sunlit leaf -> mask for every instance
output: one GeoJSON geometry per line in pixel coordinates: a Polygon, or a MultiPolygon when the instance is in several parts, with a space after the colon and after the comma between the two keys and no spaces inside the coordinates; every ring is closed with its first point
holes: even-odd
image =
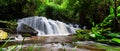
{"type": "Polygon", "coordinates": [[[112,41],[120,44],[120,39],[118,38],[113,38],[112,41]]]}
{"type": "Polygon", "coordinates": [[[120,6],[119,7],[118,5],[117,10],[120,10],[120,6]]]}
{"type": "Polygon", "coordinates": [[[108,34],[108,36],[113,37],[120,37],[120,35],[117,33],[110,33],[112,34],[108,34]]]}
{"type": "Polygon", "coordinates": [[[117,16],[120,17],[120,13],[118,13],[117,16]]]}
{"type": "Polygon", "coordinates": [[[113,14],[114,12],[114,10],[112,6],[110,6],[110,14],[113,14]]]}

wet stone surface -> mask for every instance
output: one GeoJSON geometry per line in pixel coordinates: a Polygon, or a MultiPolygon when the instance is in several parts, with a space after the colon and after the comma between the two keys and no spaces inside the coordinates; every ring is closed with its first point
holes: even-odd
{"type": "MultiPolygon", "coordinates": [[[[79,51],[89,51],[89,50],[81,48],[81,49],[69,46],[65,45],[61,45],[60,43],[55,43],[51,44],[46,44],[42,45],[38,44],[33,46],[32,44],[27,45],[23,45],[22,48],[22,50],[26,51],[30,50],[30,47],[35,47],[31,50],[36,51],[40,51],[38,50],[43,51],[74,51],[72,50],[79,51]]],[[[13,50],[20,50],[20,46],[21,48],[20,44],[19,46],[18,46],[13,50]]],[[[14,46],[9,46],[8,49],[12,49],[10,48],[14,46]]]]}
{"type": "MultiPolygon", "coordinates": [[[[16,51],[20,51],[22,48],[22,51],[32,51],[30,50],[35,51],[112,51],[110,50],[115,51],[120,51],[120,47],[118,46],[112,46],[108,45],[95,42],[91,41],[86,41],[76,42],[72,42],[73,40],[72,36],[34,36],[30,37],[25,37],[24,41],[20,40],[13,40],[15,39],[8,41],[7,46],[6,45],[3,49],[6,51],[8,50],[9,51],[11,50],[16,51]]],[[[4,39],[2,42],[1,40],[1,43],[5,41],[4,39]]]]}

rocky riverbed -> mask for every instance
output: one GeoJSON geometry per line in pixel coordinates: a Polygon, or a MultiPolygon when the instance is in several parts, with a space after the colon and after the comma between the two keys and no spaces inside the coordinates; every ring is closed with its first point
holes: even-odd
{"type": "MultiPolygon", "coordinates": [[[[20,40],[17,40],[13,39],[8,41],[7,45],[2,48],[3,50],[8,51],[12,50],[15,51],[21,51],[19,50],[26,51],[120,51],[120,46],[112,46],[104,44],[99,43],[92,41],[87,41],[73,42],[73,36],[33,36],[31,37],[26,37],[25,36],[24,41],[19,39],[20,40]]],[[[1,40],[0,42],[2,47],[2,43],[3,43],[7,40],[1,40]]]]}

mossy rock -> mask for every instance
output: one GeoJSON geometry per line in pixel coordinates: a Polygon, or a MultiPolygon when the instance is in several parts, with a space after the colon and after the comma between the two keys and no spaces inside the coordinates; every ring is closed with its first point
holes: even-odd
{"type": "Polygon", "coordinates": [[[30,37],[34,35],[28,34],[22,34],[23,37],[30,37]]]}
{"type": "Polygon", "coordinates": [[[2,30],[0,30],[0,40],[8,39],[8,33],[2,30]]]}
{"type": "Polygon", "coordinates": [[[25,24],[21,24],[20,27],[17,28],[18,33],[21,34],[27,34],[24,36],[28,36],[27,35],[30,36],[31,35],[36,36],[38,32],[33,28],[25,24]],[[29,35],[29,34],[30,34],[30,35],[29,35]]]}
{"type": "Polygon", "coordinates": [[[91,39],[89,35],[90,30],[77,30],[75,35],[74,36],[75,41],[80,40],[90,40],[91,39]]]}
{"type": "Polygon", "coordinates": [[[78,30],[77,29],[76,34],[89,34],[90,30],[78,30]]]}
{"type": "Polygon", "coordinates": [[[105,49],[107,51],[120,51],[120,47],[119,46],[115,46],[105,45],[98,44],[94,44],[94,46],[96,46],[98,48],[105,49]]]}

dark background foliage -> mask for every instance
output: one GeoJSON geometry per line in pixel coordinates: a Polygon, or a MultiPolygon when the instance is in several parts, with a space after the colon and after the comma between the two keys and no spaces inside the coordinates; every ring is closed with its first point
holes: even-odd
{"type": "MultiPolygon", "coordinates": [[[[92,22],[95,22],[95,24],[101,23],[105,17],[106,17],[110,14],[109,11],[110,6],[114,6],[114,2],[113,1],[115,0],[1,0],[0,3],[0,20],[6,20],[8,21],[13,20],[17,20],[21,18],[32,16],[44,16],[51,19],[58,20],[68,23],[76,23],[81,25],[86,26],[89,28],[93,27],[92,22]]],[[[118,0],[117,3],[118,7],[120,4],[120,3],[118,0]]]]}

